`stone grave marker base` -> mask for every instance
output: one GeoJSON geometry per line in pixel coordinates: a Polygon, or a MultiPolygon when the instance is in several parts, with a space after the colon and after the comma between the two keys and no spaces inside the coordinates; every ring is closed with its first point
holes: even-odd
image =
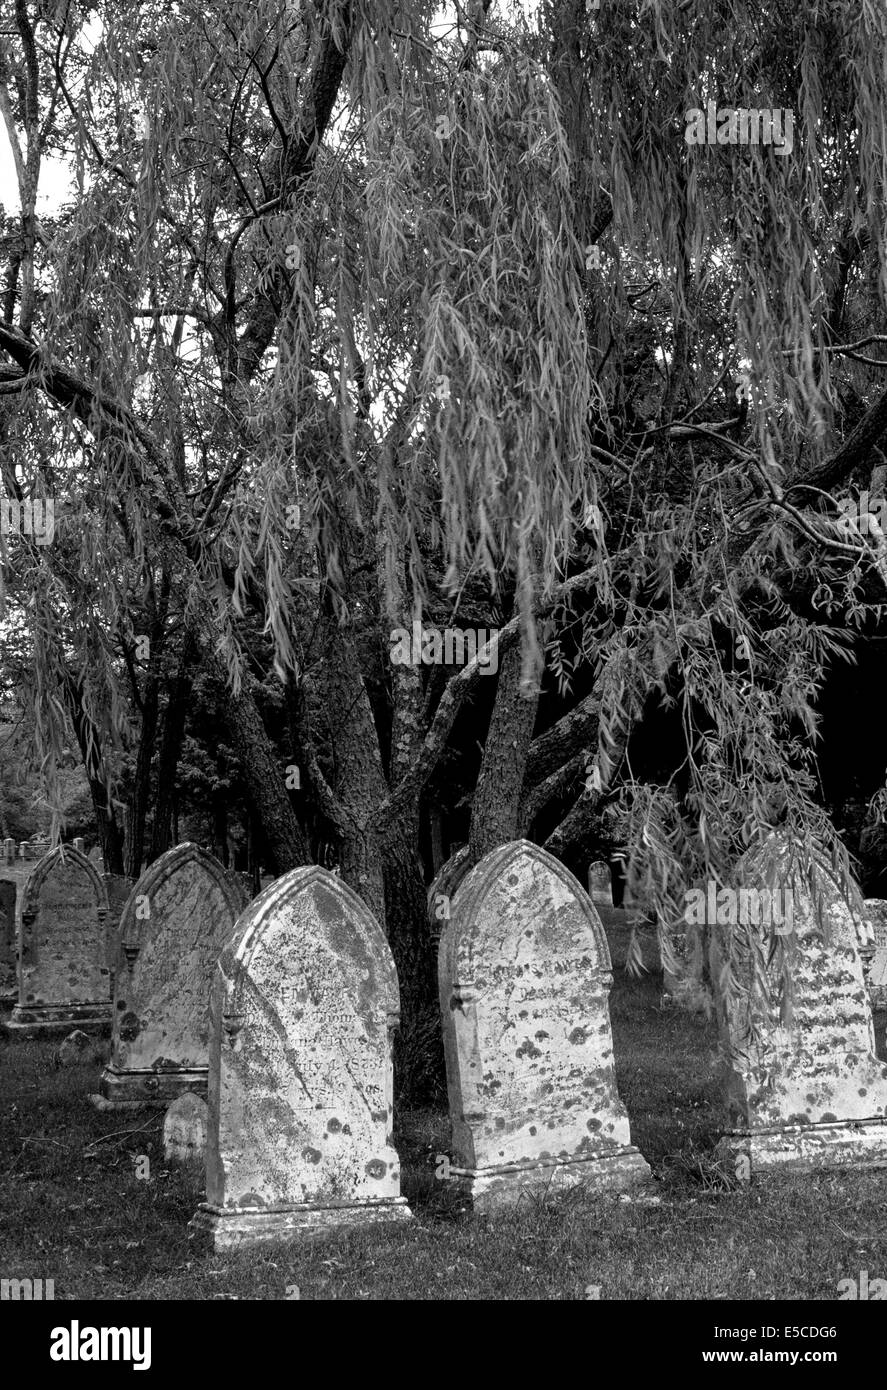
{"type": "Polygon", "coordinates": [[[878,1168],[887,1167],[887,1119],[874,1119],[804,1126],[800,1125],[750,1131],[732,1131],[722,1137],[716,1148],[716,1157],[727,1160],[734,1169],[743,1155],[748,1160],[747,1173],[750,1177],[763,1170],[785,1170],[807,1172],[829,1168],[878,1168]]]}
{"type": "Polygon", "coordinates": [[[337,1205],[296,1204],[268,1210],[245,1208],[222,1209],[203,1202],[188,1227],[218,1251],[277,1241],[302,1242],[336,1238],[364,1227],[412,1220],[412,1213],[404,1197],[337,1205]]]}
{"type": "Polygon", "coordinates": [[[100,1110],[143,1108],[147,1106],[165,1109],[180,1096],[188,1091],[206,1098],[208,1070],[178,1068],[167,1072],[156,1070],[118,1072],[109,1064],[103,1070],[97,1095],[90,1097],[91,1102],[100,1110]]]}
{"type": "Polygon", "coordinates": [[[89,1034],[109,1036],[111,1029],[112,1020],[110,1002],[104,1003],[68,1005],[17,1005],[5,1027],[9,1036],[27,1039],[66,1035],[76,1027],[89,1034]]]}
{"type": "Polygon", "coordinates": [[[523,1197],[538,1197],[580,1186],[591,1192],[610,1191],[623,1191],[646,1184],[651,1180],[650,1167],[634,1145],[583,1159],[549,1163],[513,1164],[475,1169],[450,1168],[450,1180],[458,1185],[469,1199],[476,1214],[484,1214],[514,1205],[523,1197]]]}

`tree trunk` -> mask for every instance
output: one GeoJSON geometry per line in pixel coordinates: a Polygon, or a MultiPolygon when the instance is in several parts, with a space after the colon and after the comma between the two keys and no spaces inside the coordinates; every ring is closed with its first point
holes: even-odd
{"type": "Polygon", "coordinates": [[[526,767],[538,706],[538,693],[528,696],[521,689],[522,654],[520,644],[516,644],[506,651],[500,667],[496,695],[483,755],[481,769],[473,802],[469,842],[470,859],[473,864],[498,846],[518,837],[520,828],[520,807],[526,767]]]}
{"type": "MultiPolygon", "coordinates": [[[[311,862],[308,845],[286,791],[285,773],[264,725],[254,698],[244,686],[236,696],[225,684],[225,707],[233,743],[242,765],[253,807],[261,822],[266,844],[276,873],[281,874],[292,868],[311,862]]],[[[214,662],[219,679],[225,682],[225,674],[220,663],[214,662]]]]}
{"type": "Polygon", "coordinates": [[[142,724],[132,790],[130,799],[126,853],[126,875],[134,881],[140,876],[144,855],[145,826],[150,792],[150,779],[158,725],[159,681],[153,676],[149,676],[146,687],[142,716],[142,724]]]}
{"type": "Polygon", "coordinates": [[[183,742],[188,702],[192,684],[191,667],[197,652],[196,643],[186,634],[176,676],[169,693],[164,717],[157,771],[157,788],[153,815],[152,836],[148,862],[151,863],[170,848],[173,842],[172,833],[173,811],[178,763],[183,742]]]}
{"type": "Polygon", "coordinates": [[[82,687],[70,674],[64,684],[67,705],[90,788],[101,849],[106,873],[124,876],[123,839],[107,794],[100,734],[83,708],[82,687]]]}
{"type": "Polygon", "coordinates": [[[225,868],[229,868],[228,837],[228,810],[227,791],[223,789],[215,789],[213,796],[213,853],[225,868]]]}
{"type": "Polygon", "coordinates": [[[397,1094],[402,1101],[413,1104],[440,1098],[445,1085],[445,1070],[438,998],[436,961],[427,924],[426,891],[418,854],[419,808],[414,808],[389,827],[383,846],[386,928],[400,983],[401,1023],[394,1050],[397,1094]]]}

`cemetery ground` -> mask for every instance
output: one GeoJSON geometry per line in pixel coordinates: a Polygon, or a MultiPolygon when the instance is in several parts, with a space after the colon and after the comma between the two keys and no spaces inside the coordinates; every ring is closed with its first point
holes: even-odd
{"type": "MultiPolygon", "coordinates": [[[[99,1113],[88,1104],[108,1045],[97,1040],[92,1057],[74,1067],[59,1067],[56,1042],[0,1042],[0,1228],[2,1277],[54,1279],[55,1299],[286,1299],[392,1299],[836,1299],[841,1278],[887,1277],[887,1171],[869,1170],[769,1176],[746,1187],[714,1159],[713,1148],[723,1123],[714,1022],[660,1007],[661,975],[634,981],[617,969],[611,1003],[618,1085],[631,1119],[633,1141],[651,1164],[655,1179],[643,1196],[591,1196],[577,1192],[526,1202],[494,1218],[468,1214],[447,1183],[435,1178],[436,1158],[448,1148],[447,1106],[401,1114],[395,1138],[402,1158],[402,1187],[415,1221],[301,1247],[277,1244],[229,1255],[199,1252],[186,1229],[202,1195],[203,1171],[167,1165],[162,1158],[162,1111],[99,1113]]],[[[875,1014],[879,1055],[884,1058],[884,1013],[875,1014]]]]}

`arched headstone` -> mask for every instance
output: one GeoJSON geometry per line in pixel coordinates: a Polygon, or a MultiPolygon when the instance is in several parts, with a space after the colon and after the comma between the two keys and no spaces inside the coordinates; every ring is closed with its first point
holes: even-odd
{"type": "Polygon", "coordinates": [[[129,893],[120,917],[117,935],[113,1026],[111,1058],[101,1077],[99,1103],[103,1108],[151,1104],[163,1108],[183,1092],[205,1093],[209,1060],[209,1004],[214,967],[248,898],[241,884],[211,855],[195,844],[182,843],[162,855],[149,867],[129,893]]]}
{"type": "Polygon", "coordinates": [[[399,1160],[392,1141],[392,1033],[399,1020],[399,990],[392,955],[379,926],[361,899],[334,874],[314,866],[292,870],[270,885],[242,914],[233,937],[220,956],[213,986],[207,1146],[207,1198],[191,1224],[210,1233],[216,1249],[262,1240],[311,1238],[345,1228],[409,1218],[411,1213],[400,1193],[399,1160]]]}
{"type": "Polygon", "coordinates": [[[603,906],[609,909],[614,907],[613,900],[612,879],[610,867],[606,862],[599,860],[591,863],[588,869],[588,893],[596,908],[603,906]]]}
{"type": "Polygon", "coordinates": [[[779,893],[779,912],[771,911],[769,923],[711,928],[712,979],[720,983],[731,975],[739,988],[719,991],[718,1018],[727,1066],[728,1102],[734,1127],[720,1143],[720,1151],[731,1155],[742,1177],[766,1167],[887,1166],[887,1066],[877,1058],[872,1017],[859,954],[858,910],[847,903],[824,862],[817,861],[812,885],[801,871],[801,860],[785,836],[775,835],[738,865],[736,881],[746,891],[779,893]],[[787,951],[790,987],[783,988],[780,954],[787,951]]]}
{"type": "Polygon", "coordinates": [[[452,900],[459,885],[469,870],[469,847],[466,845],[459,848],[441,867],[427,891],[428,922],[432,943],[436,949],[444,926],[451,914],[452,900]]]}
{"type": "Polygon", "coordinates": [[[439,978],[453,1146],[458,1165],[450,1174],[470,1193],[476,1211],[515,1201],[522,1193],[577,1184],[620,1189],[648,1179],[649,1167],[631,1142],[628,1118],[616,1089],[608,1000],[612,977],[606,937],[593,903],[569,871],[550,854],[527,841],[516,841],[495,850],[479,862],[458,889],[440,944],[439,978]]]}
{"type": "Polygon", "coordinates": [[[0,879],[0,1001],[5,1003],[14,1002],[18,996],[16,957],[16,883],[9,879],[0,879]]]}
{"type": "Polygon", "coordinates": [[[106,955],[107,897],[102,879],[90,862],[71,846],[60,846],[40,858],[28,877],[23,892],[18,935],[18,1001],[8,1025],[9,1031],[35,1036],[70,1031],[74,1025],[86,1031],[105,1030],[111,1021],[110,976],[106,955]]]}

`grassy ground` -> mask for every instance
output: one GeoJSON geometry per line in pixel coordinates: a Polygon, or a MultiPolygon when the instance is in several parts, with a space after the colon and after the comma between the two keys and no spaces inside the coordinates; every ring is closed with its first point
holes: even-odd
{"type": "MultiPolygon", "coordinates": [[[[656,1174],[648,1196],[633,1198],[565,1196],[531,1203],[498,1218],[472,1218],[434,1176],[435,1155],[447,1150],[447,1117],[434,1111],[404,1114],[397,1140],[403,1161],[403,1188],[417,1219],[408,1225],[302,1249],[282,1246],[230,1256],[199,1254],[188,1237],[187,1223],[201,1198],[202,1174],[165,1166],[162,1156],[161,1115],[146,1111],[117,1116],[95,1112],[85,1098],[97,1085],[100,1057],[64,1071],[56,1066],[53,1043],[0,1043],[0,1277],[53,1278],[56,1299],[285,1299],[295,1285],[301,1298],[577,1299],[834,1298],[841,1278],[887,1277],[887,1171],[772,1178],[742,1190],[714,1165],[711,1152],[721,1120],[712,1025],[658,1008],[658,981],[631,982],[619,972],[611,1001],[619,1086],[631,1118],[633,1138],[656,1174]],[[149,1158],[150,1178],[136,1178],[139,1156],[149,1158]]],[[[884,1015],[875,1020],[883,1044],[884,1015]]]]}

